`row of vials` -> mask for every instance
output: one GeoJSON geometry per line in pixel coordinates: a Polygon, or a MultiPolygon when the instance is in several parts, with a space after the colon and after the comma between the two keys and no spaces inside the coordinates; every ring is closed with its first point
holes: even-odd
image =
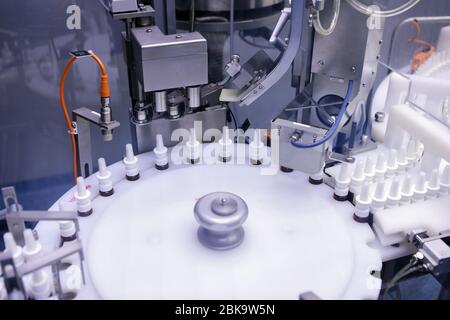
{"type": "Polygon", "coordinates": [[[379,152],[376,159],[371,156],[357,161],[353,174],[351,176],[349,165],[344,162],[340,167],[339,172],[335,178],[334,198],[339,201],[350,200],[355,206],[355,220],[359,222],[368,222],[370,215],[385,209],[401,205],[405,205],[415,202],[448,195],[450,194],[450,165],[446,166],[440,175],[439,168],[435,168],[429,176],[420,169],[420,156],[417,150],[414,140],[411,140],[406,150],[388,150],[387,158],[384,152],[379,152]]]}
{"type": "MultiPolygon", "coordinates": [[[[83,177],[77,177],[77,187],[74,196],[76,200],[78,214],[83,217],[89,216],[92,212],[91,193],[87,188],[83,177]]],[[[104,158],[98,158],[98,165],[99,169],[96,177],[98,182],[99,194],[105,197],[111,196],[114,192],[111,173],[108,169],[104,158]]],[[[132,181],[138,180],[140,176],[140,171],[138,157],[135,156],[132,145],[127,143],[123,162],[125,169],[125,176],[127,180],[132,181]]],[[[154,164],[156,169],[161,170],[165,170],[169,168],[168,148],[164,145],[162,135],[158,134],[156,137],[156,146],[153,151],[154,153],[154,164]]],[[[221,162],[231,162],[233,146],[234,144],[230,136],[229,128],[225,126],[223,129],[222,136],[218,143],[218,157],[221,162]]],[[[250,162],[254,165],[260,165],[263,161],[263,152],[264,144],[262,141],[261,130],[255,130],[253,139],[249,145],[249,154],[250,162]]],[[[187,163],[196,164],[200,162],[201,150],[201,145],[196,136],[195,129],[190,129],[190,138],[185,144],[186,151],[187,163]]]]}

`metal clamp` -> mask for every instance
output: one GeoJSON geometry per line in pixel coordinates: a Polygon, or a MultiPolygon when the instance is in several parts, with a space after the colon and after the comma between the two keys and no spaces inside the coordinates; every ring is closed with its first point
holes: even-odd
{"type": "Polygon", "coordinates": [[[328,155],[328,159],[335,161],[337,161],[342,163],[346,162],[345,163],[353,164],[355,162],[355,158],[351,156],[334,152],[329,152],[328,155]]]}
{"type": "Polygon", "coordinates": [[[119,122],[114,120],[106,122],[102,121],[102,117],[100,113],[94,111],[84,107],[73,110],[72,113],[73,120],[76,124],[77,131],[76,140],[76,145],[78,157],[78,166],[83,177],[89,176],[92,170],[92,153],[91,138],[90,125],[93,124],[98,127],[103,131],[112,135],[112,130],[120,126],[119,122]]]}
{"type": "Polygon", "coordinates": [[[408,240],[418,248],[418,251],[422,253],[424,258],[422,263],[435,277],[439,277],[450,272],[450,231],[443,232],[436,236],[430,237],[426,231],[420,230],[411,232],[408,236],[408,240]]]}

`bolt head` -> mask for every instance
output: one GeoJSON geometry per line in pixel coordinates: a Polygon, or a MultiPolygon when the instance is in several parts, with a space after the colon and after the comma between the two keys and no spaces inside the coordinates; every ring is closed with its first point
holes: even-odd
{"type": "Polygon", "coordinates": [[[386,116],[384,112],[376,112],[375,115],[375,121],[378,122],[384,122],[386,116]]]}

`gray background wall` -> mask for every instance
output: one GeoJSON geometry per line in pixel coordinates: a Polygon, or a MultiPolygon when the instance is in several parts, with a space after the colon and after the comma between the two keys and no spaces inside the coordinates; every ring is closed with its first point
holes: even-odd
{"type": "MultiPolygon", "coordinates": [[[[69,57],[68,52],[74,49],[93,49],[104,61],[109,74],[114,117],[123,124],[116,133],[112,143],[103,143],[98,139],[94,143],[95,157],[104,156],[109,163],[118,161],[122,157],[123,147],[131,138],[128,123],[128,110],[129,106],[127,76],[122,54],[122,46],[120,36],[123,27],[121,21],[113,21],[96,0],[55,0],[23,1],[1,0],[0,5],[0,186],[15,185],[24,204],[27,208],[45,209],[61,195],[71,184],[71,150],[66,128],[59,102],[59,77],[69,57]],[[68,30],[66,26],[66,9],[72,3],[81,7],[81,30],[68,30]]],[[[98,69],[92,61],[88,59],[76,64],[71,72],[66,85],[66,97],[69,107],[98,107],[98,69]]],[[[403,16],[387,20],[382,58],[384,62],[388,51],[389,39],[396,24],[407,16],[426,15],[450,15],[450,2],[446,0],[422,0],[420,4],[403,16]]],[[[412,29],[402,31],[394,63],[399,66],[407,64],[414,49],[405,40],[414,33],[412,29]]],[[[293,91],[288,87],[289,81],[288,76],[272,95],[264,99],[265,106],[275,103],[287,104],[293,97],[293,91]]],[[[423,27],[423,39],[435,40],[437,28],[423,27]]],[[[244,59],[252,53],[237,39],[236,49],[241,52],[244,59]]],[[[380,0],[379,4],[391,7],[404,2],[404,0],[380,0]]],[[[241,110],[242,118],[253,110],[241,110]]],[[[386,73],[382,70],[379,76],[380,80],[386,73]]]]}

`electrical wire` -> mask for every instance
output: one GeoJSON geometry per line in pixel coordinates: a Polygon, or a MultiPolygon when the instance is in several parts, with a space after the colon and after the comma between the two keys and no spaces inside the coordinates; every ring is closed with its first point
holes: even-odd
{"type": "MultiPolygon", "coordinates": [[[[78,176],[77,161],[77,153],[75,137],[76,132],[75,132],[69,115],[67,106],[65,100],[64,92],[65,86],[65,81],[67,77],[68,73],[70,69],[73,64],[77,59],[76,57],[72,57],[67,63],[63,71],[60,81],[60,102],[64,117],[67,125],[72,147],[73,176],[74,184],[78,176]]],[[[99,66],[101,70],[101,77],[100,96],[103,98],[109,98],[110,94],[110,90],[108,82],[108,78],[105,67],[103,63],[98,56],[94,53],[90,53],[90,57],[91,57],[96,61],[99,66]]]]}
{"type": "Polygon", "coordinates": [[[337,24],[340,12],[340,0],[333,0],[333,15],[330,24],[327,28],[323,27],[323,26],[320,19],[320,11],[316,11],[314,16],[313,19],[313,25],[316,32],[322,35],[326,36],[331,34],[334,30],[337,24]]]}
{"type": "Polygon", "coordinates": [[[420,265],[416,266],[416,263],[412,263],[410,262],[395,275],[387,285],[383,294],[382,299],[384,301],[387,297],[388,293],[392,287],[393,287],[403,278],[410,274],[423,269],[424,268],[420,265]]]}
{"type": "Polygon", "coordinates": [[[416,5],[417,5],[420,0],[409,0],[395,9],[387,10],[386,11],[374,10],[374,6],[369,6],[359,2],[358,0],[347,0],[348,3],[356,10],[362,13],[370,16],[381,17],[393,17],[397,15],[401,14],[407,11],[416,5]]]}
{"type": "Polygon", "coordinates": [[[195,0],[191,0],[190,15],[190,32],[194,32],[195,30],[195,0]]]}
{"type": "Polygon", "coordinates": [[[78,59],[72,56],[66,65],[62,74],[60,82],[60,103],[69,132],[72,148],[72,153],[73,175],[73,179],[75,183],[78,175],[77,172],[77,154],[74,129],[68,113],[64,95],[65,80],[72,64],[78,59]]]}
{"type": "Polygon", "coordinates": [[[229,30],[230,36],[229,34],[230,40],[230,61],[232,60],[232,56],[235,54],[234,49],[234,32],[235,28],[234,24],[235,12],[235,4],[234,0],[230,0],[230,18],[229,30]]]}
{"type": "Polygon", "coordinates": [[[415,51],[411,64],[411,68],[413,71],[417,71],[421,65],[425,63],[435,52],[435,48],[430,42],[420,39],[421,29],[419,22],[416,19],[410,22],[414,25],[416,32],[415,36],[409,39],[408,42],[416,44],[422,46],[426,48],[426,50],[419,49],[415,51]]]}
{"type": "Polygon", "coordinates": [[[312,148],[318,146],[326,142],[332,138],[336,132],[342,120],[342,119],[346,112],[347,106],[352,95],[353,89],[353,80],[349,80],[346,94],[341,106],[340,111],[336,120],[332,127],[328,131],[322,139],[318,141],[311,143],[303,144],[298,142],[293,139],[290,140],[291,145],[297,148],[303,148],[301,149],[312,148]]]}

